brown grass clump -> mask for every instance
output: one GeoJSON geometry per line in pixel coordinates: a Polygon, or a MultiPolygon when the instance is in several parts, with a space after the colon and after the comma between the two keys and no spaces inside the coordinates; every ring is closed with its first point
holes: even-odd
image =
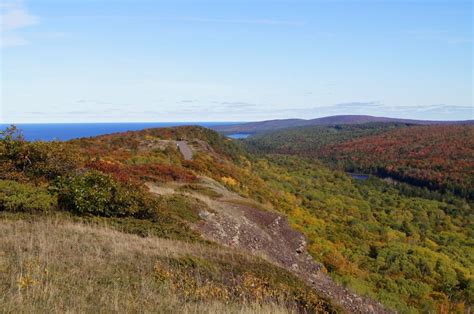
{"type": "Polygon", "coordinates": [[[4,215],[0,220],[0,303],[4,312],[139,312],[184,313],[282,313],[301,311],[300,305],[321,306],[317,309],[332,310],[330,304],[319,298],[315,300],[298,299],[302,294],[296,294],[294,286],[289,286],[287,275],[282,269],[281,287],[288,289],[287,294],[296,298],[294,302],[278,291],[275,278],[268,277],[258,268],[267,269],[277,277],[277,268],[263,261],[231,250],[205,244],[193,243],[127,234],[101,227],[75,223],[63,218],[44,217],[27,220],[6,219],[4,215]],[[277,297],[267,298],[259,292],[254,298],[250,290],[264,287],[277,297]],[[235,292],[242,289],[242,297],[237,297],[235,292]],[[240,271],[248,268],[252,273],[240,271]],[[257,272],[252,272],[252,267],[257,268],[257,272]]]}

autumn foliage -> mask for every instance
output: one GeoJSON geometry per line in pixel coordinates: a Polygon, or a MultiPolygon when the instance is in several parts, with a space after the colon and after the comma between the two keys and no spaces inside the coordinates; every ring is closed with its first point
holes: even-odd
{"type": "Polygon", "coordinates": [[[420,126],[403,124],[383,123],[369,123],[360,125],[345,125],[306,127],[283,130],[252,137],[244,141],[250,151],[260,153],[274,153],[299,156],[319,159],[334,168],[352,172],[363,172],[391,178],[400,181],[434,190],[453,193],[470,199],[474,199],[474,125],[440,125],[420,126]]]}
{"type": "Polygon", "coordinates": [[[402,181],[435,189],[441,189],[474,199],[474,126],[416,126],[418,127],[403,128],[373,136],[364,137],[325,147],[321,153],[321,158],[331,160],[343,166],[348,170],[368,172],[384,176],[388,176],[402,181]]]}
{"type": "Polygon", "coordinates": [[[193,182],[197,177],[192,172],[186,169],[172,165],[160,164],[125,165],[114,162],[100,161],[93,161],[86,164],[87,168],[95,169],[112,175],[118,180],[123,181],[133,180],[138,181],[143,180],[157,182],[167,182],[171,181],[186,182],[193,182]]]}

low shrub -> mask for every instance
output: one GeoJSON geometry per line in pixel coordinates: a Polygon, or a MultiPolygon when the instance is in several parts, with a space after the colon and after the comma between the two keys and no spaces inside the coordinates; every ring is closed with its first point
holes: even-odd
{"type": "Polygon", "coordinates": [[[59,142],[28,142],[28,157],[31,162],[31,164],[26,167],[25,171],[27,176],[37,178],[44,178],[48,180],[52,180],[59,176],[67,175],[79,167],[81,157],[75,147],[67,143],[59,142]]]}
{"type": "Polygon", "coordinates": [[[142,236],[153,235],[165,238],[177,239],[189,241],[202,241],[201,237],[187,225],[199,219],[198,211],[207,206],[196,199],[189,198],[179,195],[157,197],[148,193],[142,186],[133,183],[117,181],[114,177],[96,170],[91,170],[77,175],[57,179],[52,188],[58,196],[58,203],[61,208],[75,215],[80,215],[79,219],[91,219],[96,222],[106,223],[125,232],[138,234],[142,236]]]}
{"type": "Polygon", "coordinates": [[[57,203],[56,198],[48,193],[48,192],[45,188],[37,187],[31,185],[8,180],[0,180],[0,211],[27,212],[46,212],[55,208],[57,203]]]}
{"type": "Polygon", "coordinates": [[[126,182],[131,180],[131,174],[129,170],[120,164],[118,163],[111,162],[99,160],[95,160],[86,164],[86,168],[90,169],[94,169],[113,176],[117,180],[122,182],[126,182]]]}
{"type": "Polygon", "coordinates": [[[65,177],[61,177],[56,180],[53,190],[58,194],[58,203],[61,208],[81,215],[93,215],[109,217],[124,217],[129,216],[139,218],[151,217],[156,200],[149,196],[143,191],[142,187],[132,183],[120,182],[116,181],[113,177],[95,170],[91,170],[83,173],[65,177]]]}
{"type": "Polygon", "coordinates": [[[149,164],[145,165],[138,165],[133,167],[132,170],[138,177],[138,174],[141,178],[159,182],[175,181],[186,182],[192,182],[197,179],[196,175],[195,175],[187,169],[182,168],[174,165],[154,164],[149,164]]]}
{"type": "Polygon", "coordinates": [[[56,178],[57,176],[69,174],[79,166],[80,162],[80,157],[78,151],[74,146],[67,143],[59,142],[29,142],[25,140],[21,133],[16,127],[12,126],[4,131],[0,131],[0,179],[27,181],[29,179],[42,179],[51,180],[56,178]]]}

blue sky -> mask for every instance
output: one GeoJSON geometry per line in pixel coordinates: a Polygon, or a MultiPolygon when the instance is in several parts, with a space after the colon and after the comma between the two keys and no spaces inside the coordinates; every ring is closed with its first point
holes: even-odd
{"type": "Polygon", "coordinates": [[[425,119],[473,119],[472,42],[472,1],[411,0],[401,1],[368,0],[310,1],[288,0],[221,1],[99,0],[32,0],[28,1],[0,0],[1,24],[1,100],[0,122],[93,122],[116,121],[247,121],[281,118],[313,118],[337,114],[358,114],[425,119]]]}

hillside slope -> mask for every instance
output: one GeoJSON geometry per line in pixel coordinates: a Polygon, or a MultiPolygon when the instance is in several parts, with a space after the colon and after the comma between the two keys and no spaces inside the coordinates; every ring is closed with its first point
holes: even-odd
{"type": "Polygon", "coordinates": [[[320,298],[301,282],[283,270],[263,260],[232,250],[205,244],[195,244],[152,237],[140,237],[89,224],[76,223],[65,217],[31,217],[27,221],[11,215],[0,215],[0,246],[2,250],[0,280],[0,301],[4,312],[104,312],[221,313],[288,313],[299,311],[299,307],[321,312],[333,312],[334,308],[326,301],[320,298]]]}
{"type": "Polygon", "coordinates": [[[258,203],[228,190],[221,184],[207,177],[200,177],[198,181],[191,186],[185,185],[168,184],[165,188],[150,184],[150,190],[154,193],[160,195],[166,195],[178,193],[201,200],[207,205],[208,209],[199,211],[199,215],[204,218],[192,226],[197,230],[207,239],[229,247],[237,248],[258,256],[262,256],[269,261],[295,274],[313,288],[321,295],[331,300],[350,313],[390,313],[378,303],[368,298],[362,297],[335,283],[323,270],[321,264],[315,262],[307,251],[307,240],[303,234],[291,228],[286,217],[274,211],[264,208],[258,203]]]}
{"type": "MultiPolygon", "coordinates": [[[[319,275],[338,294],[329,294],[304,282],[306,278],[292,268],[293,262],[312,265],[304,275],[317,276],[321,266],[312,263],[304,248],[296,249],[303,236],[296,232],[296,239],[287,238],[281,233],[280,243],[269,242],[292,263],[281,262],[282,254],[268,254],[267,247],[255,251],[248,245],[234,245],[234,252],[206,241],[199,235],[227,247],[231,244],[206,232],[209,217],[219,215],[233,202],[248,203],[247,210],[258,216],[265,213],[256,202],[228,191],[225,187],[209,178],[196,176],[188,170],[180,168],[179,163],[187,161],[178,153],[174,137],[192,139],[194,154],[210,155],[223,161],[229,156],[217,154],[217,150],[227,151],[224,139],[210,131],[199,128],[184,128],[171,130],[148,130],[161,138],[151,138],[149,134],[131,134],[80,140],[73,143],[26,143],[10,132],[3,139],[1,148],[5,151],[1,165],[5,170],[0,181],[0,213],[5,212],[1,220],[3,264],[11,275],[0,278],[5,306],[27,310],[64,309],[72,311],[91,311],[95,309],[114,309],[145,310],[155,307],[180,311],[219,312],[226,306],[232,311],[245,311],[316,312],[340,312],[339,304],[348,312],[367,312],[367,308],[380,314],[385,312],[380,305],[367,299],[363,299],[334,284],[328,276],[319,275]],[[99,228],[71,224],[77,215],[78,220],[148,237],[143,247],[136,238],[99,228]],[[164,156],[175,165],[156,165],[143,168],[145,158],[164,156]],[[128,289],[137,290],[130,285],[141,285],[148,296],[156,294],[157,299],[140,301],[140,296],[127,293],[128,289]],[[58,157],[72,168],[51,169],[58,157]],[[126,160],[133,155],[141,162],[126,169],[126,160]],[[65,177],[55,176],[46,190],[44,180],[57,172],[65,177]],[[131,263],[121,260],[140,257],[145,253],[145,260],[131,263]],[[58,282],[63,277],[72,277],[67,283],[74,283],[75,288],[58,282]],[[15,249],[32,252],[26,257],[17,257],[15,249]],[[116,297],[109,302],[102,300],[105,294],[112,294],[116,297]],[[95,161],[87,158],[92,148],[96,154],[95,161]],[[178,296],[159,305],[170,293],[178,296]],[[75,272],[69,273],[65,265],[74,265],[75,272]],[[243,251],[257,257],[243,259],[243,251]],[[28,164],[26,168],[19,162],[23,155],[28,164]],[[221,193],[228,195],[224,201],[215,197],[221,193]],[[38,244],[25,239],[43,239],[38,244]],[[83,275],[94,267],[98,270],[88,275],[83,275]],[[28,214],[10,216],[9,212],[28,214]],[[214,190],[202,182],[211,182],[214,190]],[[18,288],[22,293],[19,297],[14,293],[18,288]],[[80,245],[72,245],[79,237],[80,245]],[[126,248],[125,253],[117,248],[126,248]],[[68,212],[74,216],[63,215],[68,212]]],[[[241,215],[247,226],[254,225],[251,235],[252,242],[268,241],[269,234],[263,231],[263,226],[252,224],[252,220],[241,215]]],[[[230,228],[224,223],[217,225],[225,234],[245,227],[230,228]]],[[[282,223],[283,232],[292,231],[287,223],[282,223]]]]}
{"type": "MultiPolygon", "coordinates": [[[[317,308],[322,306],[329,311],[338,311],[338,305],[347,312],[385,312],[387,308],[402,312],[462,310],[470,308],[473,266],[471,205],[462,199],[454,198],[447,202],[407,196],[392,186],[375,178],[362,182],[356,182],[342,172],[333,171],[317,162],[309,163],[301,158],[281,156],[256,156],[249,154],[236,142],[207,129],[196,127],[181,127],[168,129],[152,129],[76,140],[65,143],[27,143],[7,131],[0,142],[0,211],[30,213],[31,217],[67,213],[72,219],[146,237],[155,237],[216,249],[231,249],[264,258],[263,263],[282,270],[274,280],[265,273],[255,274],[245,282],[258,286],[263,296],[273,296],[264,300],[248,296],[262,306],[271,305],[283,298],[285,310],[300,309],[307,305],[317,308]],[[193,153],[190,160],[183,157],[177,146],[177,141],[185,141],[193,153]],[[283,291],[292,291],[289,295],[275,288],[288,281],[305,283],[303,291],[287,285],[283,291]],[[277,285],[266,289],[272,281],[277,285]]],[[[188,265],[187,271],[197,268],[214,269],[214,262],[191,259],[177,263],[188,265]]],[[[224,295],[237,289],[228,279],[236,277],[232,274],[215,283],[224,295]]],[[[192,278],[186,278],[192,292],[200,291],[192,278]]],[[[229,260],[224,262],[226,270],[236,266],[229,260]]],[[[234,296],[231,301],[243,305],[240,299],[234,296]]]]}

